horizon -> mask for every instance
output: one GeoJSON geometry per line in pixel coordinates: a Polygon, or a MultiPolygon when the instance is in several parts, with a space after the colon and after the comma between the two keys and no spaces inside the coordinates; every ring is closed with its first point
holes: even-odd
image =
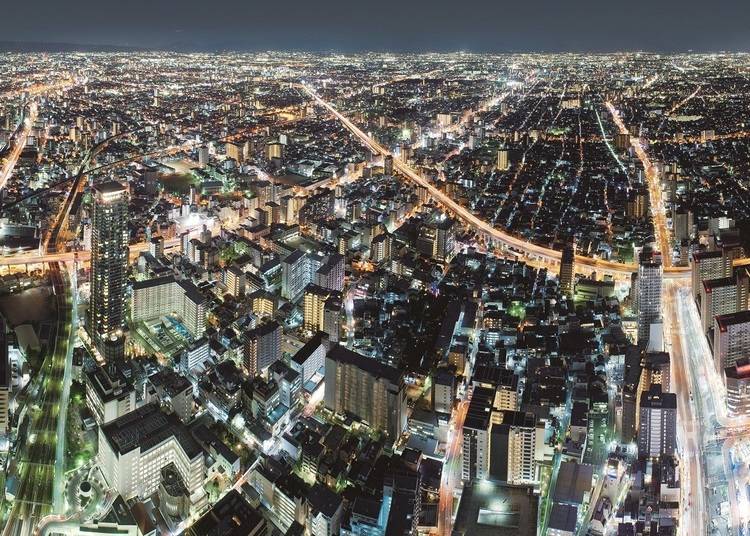
{"type": "Polygon", "coordinates": [[[25,6],[13,4],[4,9],[4,40],[12,42],[75,44],[81,46],[207,51],[226,50],[289,50],[353,52],[380,51],[406,52],[428,50],[435,52],[469,50],[479,53],[537,51],[550,52],[607,52],[627,50],[647,50],[657,52],[750,50],[746,29],[750,24],[750,5],[723,0],[709,9],[699,0],[663,0],[656,5],[645,0],[605,6],[593,0],[579,0],[569,3],[550,2],[533,5],[524,3],[465,1],[459,6],[445,0],[400,2],[385,0],[373,8],[365,4],[356,5],[340,0],[323,0],[314,4],[298,0],[287,1],[281,11],[276,4],[223,0],[209,4],[195,0],[149,2],[136,0],[124,4],[111,3],[104,8],[93,0],[73,0],[65,3],[41,0],[36,4],[43,17],[29,17],[25,6]]]}
{"type": "Polygon", "coordinates": [[[694,49],[676,50],[622,49],[592,49],[546,50],[542,49],[492,50],[453,49],[439,50],[426,49],[420,50],[372,49],[341,50],[337,49],[259,48],[209,48],[143,47],[113,44],[58,41],[42,41],[0,40],[0,51],[12,53],[30,53],[39,52],[50,53],[79,52],[122,53],[130,52],[137,53],[211,54],[290,54],[331,55],[365,55],[370,54],[419,56],[419,55],[549,55],[644,55],[667,56],[694,55],[699,56],[722,55],[750,55],[750,49],[694,49]],[[67,47],[66,51],[55,47],[67,47]]]}

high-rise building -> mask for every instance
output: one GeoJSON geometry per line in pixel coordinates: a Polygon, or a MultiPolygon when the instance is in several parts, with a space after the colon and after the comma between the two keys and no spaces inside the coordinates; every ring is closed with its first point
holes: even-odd
{"type": "Polygon", "coordinates": [[[300,250],[295,250],[282,261],[282,281],[281,296],[289,300],[296,301],[303,293],[305,288],[311,281],[310,266],[310,262],[307,254],[300,250]]]}
{"type": "Polygon", "coordinates": [[[638,346],[643,348],[647,346],[651,323],[660,321],[662,316],[662,287],[663,269],[660,255],[650,250],[644,250],[641,254],[636,282],[637,286],[637,301],[636,308],[638,316],[638,346]]]}
{"type": "Polygon", "coordinates": [[[721,251],[716,250],[712,251],[705,251],[695,252],[692,257],[691,272],[692,283],[691,284],[694,298],[698,300],[702,289],[704,280],[721,278],[726,276],[724,269],[724,262],[721,251]]]}
{"type": "Polygon", "coordinates": [[[301,224],[305,224],[314,222],[326,221],[335,218],[335,204],[336,198],[334,189],[321,188],[314,194],[306,198],[304,204],[299,212],[299,220],[301,224]]]}
{"type": "Polygon", "coordinates": [[[322,331],[328,334],[330,342],[338,342],[340,338],[342,310],[342,299],[340,293],[333,293],[325,302],[323,312],[323,322],[322,331]]]}
{"type": "Polygon", "coordinates": [[[445,218],[437,224],[436,233],[433,249],[433,258],[441,262],[447,263],[451,261],[455,253],[455,231],[454,220],[450,218],[445,218]]]}
{"type": "Polygon", "coordinates": [[[740,416],[745,416],[750,415],[750,358],[743,357],[736,360],[734,364],[725,368],[724,373],[725,378],[727,410],[731,415],[740,416]]]}
{"type": "Polygon", "coordinates": [[[149,253],[155,257],[159,258],[163,257],[164,253],[164,240],[162,236],[157,236],[150,239],[149,245],[149,253]]]}
{"type": "Polygon", "coordinates": [[[236,144],[228,141],[225,145],[225,149],[227,157],[239,163],[243,163],[243,150],[242,146],[236,144]]]}
{"type": "Polygon", "coordinates": [[[625,443],[629,443],[633,441],[636,436],[639,415],[638,408],[641,393],[639,387],[641,382],[642,372],[642,366],[641,353],[635,345],[631,345],[625,350],[624,363],[623,384],[620,395],[619,406],[619,429],[621,441],[625,443]]]}
{"type": "Polygon", "coordinates": [[[490,448],[489,473],[491,478],[512,485],[533,485],[539,481],[536,474],[535,451],[537,436],[536,418],[533,413],[514,411],[501,411],[495,413],[490,433],[490,448]]]}
{"type": "Polygon", "coordinates": [[[737,301],[738,299],[737,310],[740,311],[750,309],[750,266],[745,265],[733,269],[733,275],[737,281],[737,301]]]}
{"type": "Polygon", "coordinates": [[[237,297],[245,293],[246,283],[245,275],[241,268],[235,265],[227,267],[224,271],[224,283],[227,288],[227,292],[233,296],[237,297]]]}
{"type": "Polygon", "coordinates": [[[671,387],[670,366],[670,354],[667,352],[660,351],[658,352],[644,352],[641,364],[641,377],[639,383],[639,388],[641,395],[650,390],[651,386],[655,384],[659,384],[664,392],[669,392],[671,387]]]}
{"type": "Polygon", "coordinates": [[[202,367],[210,358],[210,348],[208,339],[205,337],[200,337],[192,342],[184,351],[180,362],[182,371],[186,374],[188,374],[198,367],[202,367]]]}
{"type": "Polygon", "coordinates": [[[509,170],[509,156],[508,149],[502,146],[497,152],[497,157],[496,168],[501,171],[509,170]]]}
{"type": "Polygon", "coordinates": [[[273,316],[276,310],[276,302],[277,300],[275,295],[263,289],[259,289],[252,293],[250,297],[252,300],[252,310],[254,314],[260,317],[269,316],[273,316]]]}
{"type": "Polygon", "coordinates": [[[462,480],[470,482],[489,478],[490,462],[490,434],[492,423],[492,407],[496,390],[490,388],[478,387],[473,390],[471,401],[469,405],[463,427],[462,450],[462,480]]]}
{"type": "Polygon", "coordinates": [[[281,358],[281,339],[283,330],[280,324],[275,321],[271,321],[262,324],[254,329],[245,334],[245,344],[244,351],[245,367],[251,376],[262,374],[275,362],[281,358]]]}
{"type": "Polygon", "coordinates": [[[310,284],[306,287],[303,299],[303,328],[313,332],[322,331],[328,333],[332,342],[338,342],[340,326],[341,306],[341,293],[314,284],[310,284]]]}
{"type": "Polygon", "coordinates": [[[391,442],[397,440],[406,427],[407,421],[406,392],[402,374],[399,370],[352,351],[340,345],[334,345],[325,358],[325,388],[324,401],[327,408],[339,414],[349,413],[357,416],[375,429],[385,432],[391,442]]]}
{"type": "Polygon", "coordinates": [[[284,147],[281,143],[276,142],[272,143],[267,143],[265,147],[265,152],[267,160],[271,161],[275,159],[281,159],[283,156],[283,151],[284,147]]]}
{"type": "Polygon", "coordinates": [[[170,412],[176,414],[183,423],[187,423],[192,419],[193,413],[193,385],[188,379],[172,369],[165,368],[154,374],[149,377],[148,382],[152,387],[163,408],[168,408],[170,412]]]}
{"type": "Polygon", "coordinates": [[[714,324],[714,318],[719,315],[731,314],[738,311],[739,302],[737,292],[737,280],[733,277],[724,277],[716,279],[707,279],[703,281],[700,298],[700,309],[703,332],[707,333],[714,324]]]}
{"type": "Polygon", "coordinates": [[[198,148],[198,162],[201,167],[205,167],[209,162],[209,150],[207,146],[203,146],[198,148]]]}
{"type": "Polygon", "coordinates": [[[128,380],[117,362],[110,362],[103,366],[98,366],[85,374],[85,381],[87,406],[99,425],[106,424],[136,409],[136,391],[132,381],[128,380]]]}
{"type": "Polygon", "coordinates": [[[302,384],[305,385],[319,373],[323,374],[326,361],[326,356],[330,346],[328,334],[322,332],[318,332],[301,348],[292,357],[290,361],[291,368],[302,375],[302,384]]]}
{"type": "Polygon", "coordinates": [[[435,412],[442,413],[451,414],[457,390],[455,374],[448,369],[439,368],[435,373],[432,383],[432,388],[431,392],[432,398],[432,407],[435,412]]]}
{"type": "Polygon", "coordinates": [[[87,326],[91,337],[98,346],[104,335],[124,328],[126,320],[126,295],[128,256],[128,191],[124,185],[113,181],[94,186],[94,203],[92,213],[91,276],[91,293],[87,326]]]}
{"type": "Polygon", "coordinates": [[[615,148],[620,151],[626,151],[630,146],[630,135],[627,133],[615,133],[615,148]]]}
{"type": "Polygon", "coordinates": [[[345,259],[343,255],[337,253],[333,253],[325,258],[320,266],[315,273],[313,278],[313,282],[323,288],[341,292],[344,286],[345,266],[345,259]]]}
{"type": "Polygon", "coordinates": [[[750,356],[750,311],[746,310],[723,315],[719,315],[714,318],[713,343],[713,355],[716,368],[721,373],[727,368],[735,365],[740,358],[750,356]]]}
{"type": "Polygon", "coordinates": [[[392,155],[386,155],[384,158],[384,174],[388,176],[393,175],[394,166],[393,157],[392,155]]]}
{"type": "Polygon", "coordinates": [[[419,238],[422,245],[421,250],[429,255],[437,261],[447,263],[451,261],[455,253],[455,230],[454,219],[447,217],[442,217],[436,222],[423,225],[420,229],[419,233],[419,238]]]}
{"type": "Polygon", "coordinates": [[[679,242],[690,239],[693,233],[694,221],[693,212],[690,210],[679,210],[675,212],[674,227],[675,240],[679,242]]]}
{"type": "Polygon", "coordinates": [[[370,253],[370,258],[374,263],[378,263],[390,260],[391,258],[392,236],[388,233],[382,233],[374,238],[371,242],[370,253]]]}
{"type": "Polygon", "coordinates": [[[4,319],[0,316],[0,438],[6,437],[10,429],[10,410],[11,370],[9,359],[8,346],[6,332],[6,327],[4,319]]]}
{"type": "Polygon", "coordinates": [[[201,337],[206,327],[208,301],[197,286],[188,280],[177,280],[171,275],[141,281],[137,281],[132,284],[133,291],[131,313],[131,320],[135,322],[151,320],[162,316],[175,314],[182,320],[183,324],[194,337],[201,337]]]}
{"type": "Polygon", "coordinates": [[[575,249],[573,245],[568,245],[562,250],[559,278],[559,284],[561,293],[570,299],[573,297],[574,289],[574,277],[575,255],[575,249]]]}
{"type": "Polygon", "coordinates": [[[675,393],[663,393],[660,384],[654,384],[641,402],[638,435],[638,452],[641,457],[658,457],[664,454],[673,455],[676,450],[676,427],[677,401],[675,393]]]}
{"type": "Polygon", "coordinates": [[[323,320],[325,303],[332,291],[315,284],[310,284],[305,288],[303,300],[303,328],[315,332],[323,329],[323,320]]]}

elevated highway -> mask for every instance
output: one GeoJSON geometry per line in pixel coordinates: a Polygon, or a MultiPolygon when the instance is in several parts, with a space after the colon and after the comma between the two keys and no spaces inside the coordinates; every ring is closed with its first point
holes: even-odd
{"type": "MultiPolygon", "coordinates": [[[[554,271],[560,264],[562,255],[560,251],[533,243],[510,234],[481,219],[453,199],[368,135],[322,98],[308,85],[302,84],[301,88],[308,93],[313,100],[333,115],[355,136],[376,155],[393,157],[394,167],[400,174],[415,184],[425,189],[428,193],[439,205],[462,221],[473,230],[492,248],[497,248],[503,253],[513,255],[536,266],[543,266],[554,271]]],[[[609,275],[616,279],[622,280],[629,279],[632,273],[637,270],[637,265],[594,258],[580,255],[575,255],[576,272],[588,274],[609,275]]],[[[689,267],[666,266],[664,270],[665,279],[683,279],[689,277],[689,267]]]]}

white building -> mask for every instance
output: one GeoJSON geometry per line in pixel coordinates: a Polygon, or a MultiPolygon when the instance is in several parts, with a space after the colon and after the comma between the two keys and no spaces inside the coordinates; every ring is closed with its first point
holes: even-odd
{"type": "Polygon", "coordinates": [[[101,367],[97,366],[94,370],[87,372],[85,376],[87,406],[95,418],[98,424],[106,424],[136,409],[136,393],[133,385],[114,362],[101,367]]]}
{"type": "Polygon", "coordinates": [[[201,367],[210,359],[210,347],[207,338],[201,337],[191,343],[184,351],[181,363],[183,371],[187,373],[199,367],[201,367]]]}
{"type": "Polygon", "coordinates": [[[490,445],[490,458],[489,467],[491,477],[511,485],[533,485],[539,482],[536,470],[535,453],[537,438],[537,431],[536,420],[533,414],[519,411],[500,411],[495,414],[491,430],[490,445]]]}
{"type": "Polygon", "coordinates": [[[305,288],[312,280],[312,276],[310,268],[310,260],[308,255],[304,252],[300,250],[295,250],[282,261],[282,283],[281,294],[284,298],[295,302],[302,294],[305,288]]]}
{"type": "Polygon", "coordinates": [[[131,318],[132,322],[147,321],[168,315],[177,315],[194,337],[199,337],[205,331],[207,311],[207,300],[195,285],[189,281],[178,281],[172,275],[141,281],[136,281],[132,283],[133,292],[131,318]]]}
{"type": "Polygon", "coordinates": [[[750,311],[741,311],[733,313],[714,317],[713,349],[714,360],[718,371],[723,374],[725,369],[734,365],[739,358],[750,356],[750,311]]]}
{"type": "Polygon", "coordinates": [[[313,536],[334,536],[340,534],[343,511],[343,502],[340,496],[322,484],[316,483],[310,490],[308,494],[309,510],[309,518],[310,534],[313,536]]]}
{"type": "Polygon", "coordinates": [[[158,490],[161,478],[161,469],[170,463],[174,464],[190,494],[192,508],[199,509],[206,501],[203,485],[205,468],[203,451],[185,426],[175,415],[165,415],[156,404],[148,404],[99,428],[99,460],[101,469],[108,484],[127,500],[135,497],[148,498],[158,490]]]}
{"type": "Polygon", "coordinates": [[[325,358],[329,347],[328,338],[325,333],[319,332],[294,354],[290,362],[291,368],[302,375],[302,385],[306,383],[319,371],[323,371],[325,366],[325,358]]]}
{"type": "Polygon", "coordinates": [[[651,324],[660,321],[662,316],[662,285],[663,269],[660,255],[649,250],[645,250],[641,255],[639,265],[638,275],[636,280],[637,290],[636,294],[637,298],[636,309],[638,316],[638,346],[644,349],[648,342],[651,324]]]}

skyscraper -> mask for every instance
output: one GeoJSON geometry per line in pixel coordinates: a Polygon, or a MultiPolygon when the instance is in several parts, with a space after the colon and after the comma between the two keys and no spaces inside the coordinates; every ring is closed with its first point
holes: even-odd
{"type": "Polygon", "coordinates": [[[394,166],[393,163],[393,156],[391,155],[386,155],[384,158],[384,174],[389,176],[394,174],[393,173],[394,166]]]}
{"type": "Polygon", "coordinates": [[[575,250],[572,244],[565,247],[562,252],[559,276],[560,293],[569,298],[573,298],[574,289],[573,280],[575,256],[575,250]]]}
{"type": "Polygon", "coordinates": [[[6,325],[4,319],[0,316],[0,438],[6,436],[10,428],[10,415],[9,411],[11,382],[11,372],[8,351],[8,346],[6,334],[6,325]]]}
{"type": "Polygon", "coordinates": [[[750,311],[746,310],[727,314],[714,316],[713,345],[713,354],[717,370],[721,373],[728,367],[734,366],[739,359],[750,355],[750,311]]]}
{"type": "Polygon", "coordinates": [[[275,362],[281,358],[281,349],[282,327],[277,321],[271,321],[263,324],[245,334],[244,343],[244,355],[245,367],[251,376],[262,374],[275,362]]]}
{"type": "Polygon", "coordinates": [[[303,300],[303,325],[304,329],[315,332],[323,329],[324,311],[326,300],[333,294],[330,290],[311,283],[305,289],[303,300]]]}
{"type": "Polygon", "coordinates": [[[739,311],[738,287],[736,278],[732,277],[725,277],[721,278],[704,280],[701,290],[699,311],[701,316],[702,326],[704,333],[707,333],[714,324],[715,317],[721,315],[728,315],[739,311]]]}
{"type": "Polygon", "coordinates": [[[660,384],[654,384],[648,392],[640,407],[640,427],[638,433],[638,451],[640,456],[647,457],[657,457],[663,454],[673,455],[676,450],[676,423],[677,405],[675,393],[663,393],[660,384]]]}
{"type": "Polygon", "coordinates": [[[504,171],[510,168],[509,163],[508,150],[504,147],[499,149],[497,153],[497,159],[496,168],[501,171],[504,171]]]}
{"type": "Polygon", "coordinates": [[[397,440],[405,428],[407,416],[406,393],[402,374],[399,370],[357,353],[339,345],[334,345],[325,358],[325,388],[324,401],[327,408],[339,414],[352,414],[367,422],[371,427],[387,433],[391,442],[397,440]]]}
{"type": "Polygon", "coordinates": [[[496,412],[490,433],[490,448],[489,471],[491,477],[511,485],[529,485],[537,482],[535,457],[535,447],[537,439],[537,433],[536,420],[533,413],[512,411],[496,412]]]}
{"type": "Polygon", "coordinates": [[[637,286],[637,300],[636,309],[638,316],[638,347],[643,348],[647,346],[651,324],[660,320],[662,315],[662,283],[663,269],[660,254],[649,249],[644,249],[640,256],[638,274],[636,282],[637,286]]]}
{"type": "Polygon", "coordinates": [[[91,293],[87,326],[91,337],[97,345],[106,334],[124,328],[126,317],[126,294],[128,255],[128,194],[126,186],[118,182],[112,181],[94,186],[94,203],[92,213],[91,268],[91,293]]]}
{"type": "Polygon", "coordinates": [[[463,427],[462,448],[462,479],[466,482],[488,478],[490,467],[490,436],[492,425],[492,406],[495,394],[495,390],[491,388],[478,387],[473,390],[471,401],[469,405],[463,427]]]}

